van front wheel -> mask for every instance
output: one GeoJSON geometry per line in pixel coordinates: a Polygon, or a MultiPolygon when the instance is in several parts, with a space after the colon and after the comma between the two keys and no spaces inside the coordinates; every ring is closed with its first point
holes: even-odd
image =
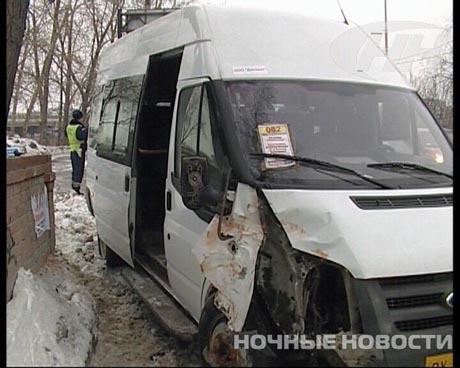
{"type": "Polygon", "coordinates": [[[98,235],[98,246],[99,254],[106,262],[107,268],[113,268],[122,265],[122,261],[117,254],[112,251],[100,238],[98,235]]]}
{"type": "MultiPolygon", "coordinates": [[[[239,349],[234,349],[234,336],[227,324],[228,321],[226,317],[214,304],[215,294],[208,299],[202,312],[199,324],[199,349],[206,364],[215,367],[233,367],[238,366],[243,367],[266,366],[270,366],[270,359],[263,355],[253,350],[239,349]]],[[[250,308],[243,331],[257,331],[255,320],[253,317],[254,308],[250,308]]]]}

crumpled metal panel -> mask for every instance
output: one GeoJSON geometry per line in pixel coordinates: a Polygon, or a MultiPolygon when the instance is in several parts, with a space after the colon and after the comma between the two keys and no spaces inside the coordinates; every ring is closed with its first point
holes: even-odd
{"type": "Polygon", "coordinates": [[[236,332],[240,332],[244,325],[251,301],[254,285],[255,268],[258,252],[263,240],[263,231],[259,214],[259,204],[256,190],[244,184],[238,184],[232,213],[223,220],[222,227],[222,234],[233,236],[232,238],[222,241],[218,235],[218,229],[219,215],[215,215],[209,226],[192,251],[197,257],[202,271],[205,276],[218,291],[215,301],[217,307],[225,314],[229,321],[228,325],[230,329],[236,332]]]}
{"type": "MultiPolygon", "coordinates": [[[[355,195],[375,197],[377,190],[336,191],[295,190],[263,190],[265,195],[275,215],[283,227],[294,249],[331,261],[343,266],[356,278],[364,279],[414,275],[418,274],[448,272],[452,270],[453,225],[452,206],[429,208],[412,208],[388,210],[363,210],[357,207],[350,198],[355,195]]],[[[432,189],[397,190],[378,191],[379,194],[388,196],[446,194],[451,193],[452,188],[438,188],[432,189]]]]}

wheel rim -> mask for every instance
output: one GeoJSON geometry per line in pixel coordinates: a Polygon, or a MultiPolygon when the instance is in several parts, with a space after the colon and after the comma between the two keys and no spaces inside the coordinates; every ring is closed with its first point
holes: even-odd
{"type": "Polygon", "coordinates": [[[220,321],[215,326],[209,340],[207,358],[209,364],[214,367],[220,366],[221,367],[232,367],[236,366],[247,367],[252,367],[252,360],[248,351],[241,349],[234,349],[233,344],[233,335],[227,325],[226,321],[220,321]]]}

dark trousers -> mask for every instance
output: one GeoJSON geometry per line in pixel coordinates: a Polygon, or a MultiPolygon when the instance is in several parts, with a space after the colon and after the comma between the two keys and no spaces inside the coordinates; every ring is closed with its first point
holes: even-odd
{"type": "Polygon", "coordinates": [[[81,151],[81,153],[80,154],[76,152],[71,152],[72,174],[72,188],[80,188],[80,184],[81,184],[84,172],[85,158],[85,151],[81,151]]]}

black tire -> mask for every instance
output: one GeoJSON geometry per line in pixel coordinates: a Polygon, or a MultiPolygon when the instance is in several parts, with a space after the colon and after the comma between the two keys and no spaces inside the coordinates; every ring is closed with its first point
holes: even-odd
{"type": "MultiPolygon", "coordinates": [[[[228,321],[225,315],[217,309],[213,302],[216,294],[212,294],[208,299],[203,309],[199,324],[199,349],[206,366],[244,366],[248,367],[263,366],[272,366],[277,363],[274,358],[255,350],[237,350],[233,349],[233,337],[226,326],[228,321]]],[[[257,321],[257,308],[255,304],[251,304],[243,331],[256,331],[256,333],[264,334],[265,330],[257,321]]]]}
{"type": "Polygon", "coordinates": [[[102,258],[106,260],[107,269],[108,268],[113,268],[119,266],[120,266],[124,263],[122,259],[114,252],[101,240],[99,236],[98,237],[98,246],[99,254],[102,258]]]}

